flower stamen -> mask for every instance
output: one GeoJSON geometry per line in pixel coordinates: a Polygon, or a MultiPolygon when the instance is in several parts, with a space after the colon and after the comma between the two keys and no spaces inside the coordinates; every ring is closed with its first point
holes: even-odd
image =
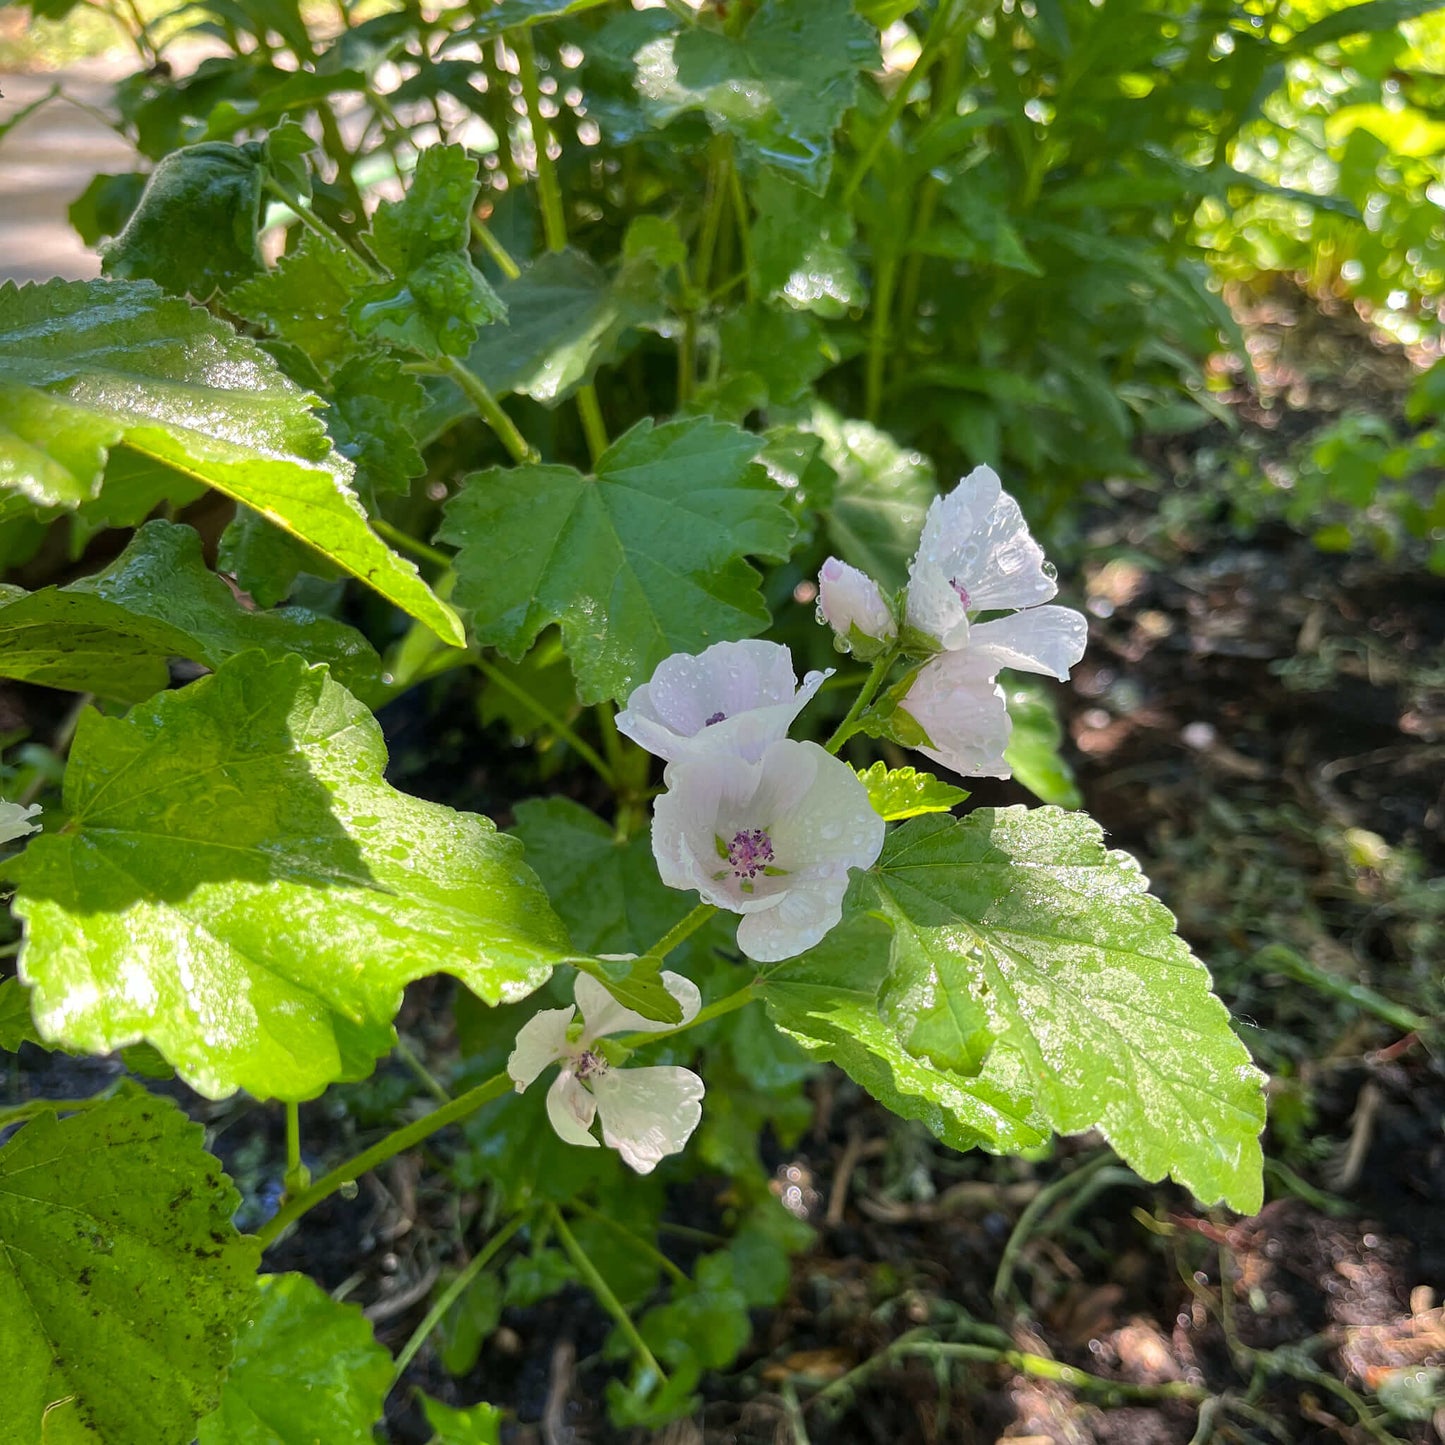
{"type": "Polygon", "coordinates": [[[773,863],[775,855],[770,837],[763,829],[738,830],[727,848],[727,856],[735,878],[751,880],[773,863]]]}

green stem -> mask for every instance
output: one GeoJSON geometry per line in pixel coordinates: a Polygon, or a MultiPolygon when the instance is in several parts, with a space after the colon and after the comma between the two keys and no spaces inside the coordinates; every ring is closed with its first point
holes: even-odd
{"type": "Polygon", "coordinates": [[[472,659],[479,671],[498,687],[526,706],[537,716],[538,720],[566,742],[594,769],[611,790],[616,791],[616,775],[606,761],[562,719],[556,716],[523,687],[485,658],[479,655],[472,659]]]}
{"type": "Polygon", "coordinates": [[[592,464],[594,469],[608,446],[608,438],[595,387],[590,381],[581,387],[577,394],[577,403],[592,464]]]}
{"type": "Polygon", "coordinates": [[[302,1163],[299,1118],[299,1104],[287,1101],[285,1108],[287,1165],[283,1181],[286,1195],[295,1195],[306,1189],[310,1181],[309,1172],[302,1163]]]}
{"type": "Polygon", "coordinates": [[[451,1096],[404,1040],[398,1037],[394,1052],[411,1071],[421,1084],[437,1103],[445,1105],[451,1102],[451,1096]]]}
{"type": "Polygon", "coordinates": [[[521,274],[521,268],[487,225],[474,213],[470,219],[471,233],[474,239],[492,259],[508,280],[517,280],[521,274]]]}
{"type": "Polygon", "coordinates": [[[418,1351],[456,1302],[530,1217],[529,1211],[515,1217],[493,1235],[487,1243],[440,1295],[397,1356],[394,1365],[391,1388],[395,1390],[418,1351]]]}
{"type": "Polygon", "coordinates": [[[835,755],[856,730],[857,719],[873,699],[897,656],[896,650],[890,650],[879,656],[848,712],[825,744],[825,749],[835,755]]]}
{"type": "Polygon", "coordinates": [[[718,911],[716,905],[701,903],[695,907],[648,950],[647,957],[661,960],[695,932],[718,911]]]}
{"type": "Polygon", "coordinates": [[[649,1044],[665,1040],[745,1007],[756,998],[756,980],[704,1008],[690,1021],[668,1030],[630,1035],[622,1040],[623,1045],[629,1049],[637,1049],[649,1044]]]}
{"type": "Polygon", "coordinates": [[[911,99],[917,84],[923,79],[934,62],[946,38],[953,16],[954,5],[942,2],[936,11],[918,56],[908,74],[901,80],[868,143],[843,188],[842,199],[845,206],[849,203],[872,167],[892,128],[911,99]]]}
{"type": "MultiPolygon", "coordinates": [[[[284,203],[302,225],[329,243],[351,250],[331,228],[314,216],[299,198],[284,187],[267,173],[262,182],[264,190],[268,191],[284,203]]],[[[379,277],[380,273],[358,256],[374,277],[379,277]]]]}
{"type": "Polygon", "coordinates": [[[690,1289],[692,1283],[687,1274],[653,1245],[616,1220],[578,1199],[569,1202],[570,1208],[583,1214],[588,1218],[612,1230],[632,1245],[637,1252],[644,1255],[658,1265],[677,1284],[690,1289]]]}
{"type": "Polygon", "coordinates": [[[1388,999],[1365,985],[1340,978],[1321,969],[1308,959],[1284,945],[1270,944],[1259,950],[1249,962],[1251,967],[1262,972],[1282,973],[1293,981],[1302,983],[1328,996],[1360,1008],[1405,1033],[1422,1033],[1431,1030],[1431,1020],[1388,999]]]}
{"type": "Polygon", "coordinates": [[[890,240],[888,250],[878,256],[871,306],[871,319],[865,377],[864,416],[871,421],[876,421],[880,408],[885,366],[888,358],[891,335],[891,308],[898,267],[898,258],[890,240]]]}
{"type": "Polygon", "coordinates": [[[723,208],[727,202],[729,190],[723,168],[729,159],[723,137],[717,137],[714,142],[705,195],[703,216],[699,232],[693,275],[697,285],[704,292],[708,290],[723,208]]]}
{"type": "Polygon", "coordinates": [[[364,1174],[506,1094],[513,1084],[507,1073],[499,1073],[440,1108],[407,1126],[391,1132],[376,1144],[334,1169],[287,1201],[274,1217],[258,1230],[256,1236],[263,1249],[269,1247],[289,1226],[315,1206],[364,1174]]]}
{"type": "Polygon", "coordinates": [[[645,1367],[657,1377],[659,1383],[666,1385],[667,1377],[626,1311],[596,1267],[577,1241],[556,1206],[548,1205],[548,1217],[564,1249],[598,1300],[613,1317],[621,1331],[645,1367]]]}
{"type": "Polygon", "coordinates": [[[382,518],[377,517],[369,519],[373,531],[399,549],[410,553],[417,558],[444,568],[449,568],[454,560],[451,556],[419,540],[382,518]]]}
{"type": "Polygon", "coordinates": [[[529,444],[480,378],[454,357],[447,357],[437,362],[433,369],[435,374],[444,375],[454,382],[493,431],[516,462],[520,464],[536,463],[540,456],[529,444]]]}
{"type": "Polygon", "coordinates": [[[553,161],[548,151],[549,130],[541,111],[541,98],[533,40],[529,29],[523,28],[508,34],[508,44],[517,56],[520,76],[534,148],[539,198],[546,244],[549,251],[557,252],[567,246],[567,232],[562,194],[553,161]]]}
{"type": "Polygon", "coordinates": [[[755,301],[754,265],[748,208],[738,168],[730,153],[728,165],[729,190],[734,212],[734,218],[742,254],[745,295],[749,303],[755,301]]]}

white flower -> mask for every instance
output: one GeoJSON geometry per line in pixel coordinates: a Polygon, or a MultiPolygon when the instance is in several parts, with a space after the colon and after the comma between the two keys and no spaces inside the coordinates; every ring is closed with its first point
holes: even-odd
{"type": "Polygon", "coordinates": [[[761,963],[791,958],[819,941],[839,921],[850,869],[871,867],[881,849],[885,827],[853,770],[815,744],[784,739],[771,744],[757,762],[723,754],[707,754],[675,765],[669,772],[670,789],[654,803],[653,849],[662,879],[671,887],[696,890],[705,901],[743,915],[736,938],[743,953],[761,963]]]}
{"type": "Polygon", "coordinates": [[[32,804],[27,807],[17,803],[0,801],[0,845],[28,835],[39,830],[41,824],[30,821],[42,811],[40,804],[32,804]]]}
{"type": "Polygon", "coordinates": [[[1002,688],[996,684],[997,673],[1004,667],[1051,675],[1062,681],[1083,655],[1087,638],[1087,624],[1081,613],[1059,606],[1041,606],[974,626],[964,647],[939,654],[923,666],[900,707],[926,731],[932,745],[919,748],[928,757],[962,775],[1008,777],[1012,772],[1004,758],[1012,727],[1002,688]]]}
{"type": "Polygon", "coordinates": [[[830,672],[810,672],[799,689],[789,649],[761,640],[716,643],[697,655],[676,653],[659,664],[649,682],[636,688],[616,720],[618,729],[647,750],[671,762],[713,751],[731,752],[756,762],[769,744],[785,736],[790,725],[830,672]]]}
{"type": "MultiPolygon", "coordinates": [[[[677,1026],[649,1019],[616,1002],[601,983],[586,974],[577,975],[574,1007],[538,1011],[520,1030],[506,1069],[520,1094],[553,1062],[563,1065],[548,1091],[546,1105],[551,1125],[566,1143],[597,1148],[598,1142],[590,1131],[595,1118],[600,1118],[603,1138],[637,1173],[649,1173],[663,1157],[682,1151],[700,1120],[704,1084],[695,1073],[679,1066],[615,1067],[595,1044],[601,1037],[621,1032],[662,1032],[677,1026]],[[583,1015],[580,1033],[571,1028],[578,1007],[583,1015]]],[[[664,970],[661,982],[681,1006],[684,1025],[697,1015],[702,1000],[695,984],[675,973],[664,970]]]]}
{"type": "Polygon", "coordinates": [[[905,616],[909,626],[951,651],[963,646],[969,636],[969,613],[1030,607],[1053,598],[1057,589],[1040,547],[1033,541],[1016,500],[1002,491],[998,476],[988,466],[979,466],[945,496],[934,499],[927,512],[917,552],[911,564],[905,616]]]}
{"type": "Polygon", "coordinates": [[[832,628],[841,650],[854,652],[864,662],[876,656],[896,639],[897,625],[892,611],[875,581],[865,573],[831,556],[825,562],[819,573],[818,618],[832,628]]]}

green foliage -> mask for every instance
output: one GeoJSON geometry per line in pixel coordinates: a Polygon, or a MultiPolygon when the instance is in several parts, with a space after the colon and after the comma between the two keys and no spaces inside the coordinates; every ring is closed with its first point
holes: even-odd
{"type": "Polygon", "coordinates": [[[502,1410],[483,1402],[463,1409],[455,1409],[423,1395],[422,1400],[423,1409],[427,1422],[436,1433],[432,1445],[501,1445],[502,1410]]]}
{"type": "Polygon", "coordinates": [[[103,1440],[121,1445],[182,1445],[193,1437],[197,1418],[214,1407],[231,1356],[234,1333],[252,1298],[258,1249],[230,1223],[239,1197],[201,1145],[202,1131],[170,1103],[127,1084],[117,1096],[63,1119],[49,1112],[36,1116],[0,1149],[0,1360],[8,1385],[0,1397],[0,1433],[12,1440],[103,1440]]]}
{"type": "Polygon", "coordinates": [[[738,429],[702,418],[656,425],[644,420],[609,447],[590,478],[568,467],[534,465],[475,474],[448,506],[439,538],[458,546],[456,602],[470,611],[474,637],[516,661],[549,623],[557,623],[584,702],[624,698],[673,652],[700,651],[713,641],[755,636],[770,620],[747,555],[780,560],[788,553],[793,528],[778,490],[753,463],[760,440],[738,429]]]}
{"type": "Polygon", "coordinates": [[[72,1047],[101,1053],[146,1037],[195,1089],[214,1098],[244,1087],[259,1097],[306,1099],[336,1079],[364,1077],[393,1042],[392,1024],[405,982],[437,971],[452,972],[489,1003],[519,998],[540,984],[567,947],[564,933],[514,841],[498,834],[487,820],[407,797],[381,782],[385,753],[371,714],[320,669],[247,652],[178,694],[163,694],[119,721],[87,713],[78,729],[66,778],[67,832],[38,838],[9,868],[28,935],[21,963],[39,1033],[72,1047]]]}
{"type": "Polygon", "coordinates": [[[98,495],[112,450],[121,448],[150,465],[202,480],[303,539],[449,641],[462,641],[455,615],[422,582],[413,566],[379,543],[346,485],[347,471],[311,410],[314,400],[287,381],[260,350],[205,313],[140,283],[50,282],[38,287],[0,286],[0,397],[8,412],[0,438],[0,478],[38,506],[73,508],[98,495]]]}
{"type": "Polygon", "coordinates": [[[1071,768],[1060,752],[1064,735],[1050,694],[1042,681],[1013,676],[1009,679],[1007,701],[1012,727],[1009,745],[1004,756],[1016,779],[1042,802],[1065,808],[1079,808],[1084,803],[1071,768]]]}
{"type": "Polygon", "coordinates": [[[258,1282],[256,1300],[236,1339],[235,1354],[222,1389],[218,1408],[199,1423],[199,1445],[310,1445],[317,1440],[369,1442],[391,1384],[392,1362],[388,1352],[376,1342],[370,1325],[356,1306],[335,1301],[304,1275],[263,1275],[258,1282]]]}
{"type": "Polygon", "coordinates": [[[933,776],[910,767],[891,769],[880,759],[859,773],[874,808],[886,821],[897,821],[924,814],[949,811],[969,796],[965,790],[943,783],[933,776]]]}
{"type": "Polygon", "coordinates": [[[199,536],[190,528],[158,520],[141,527],[120,557],[100,572],[70,584],[0,601],[0,675],[83,691],[126,702],[139,702],[169,685],[167,659],[182,656],[215,668],[233,654],[257,647],[273,658],[296,652],[311,661],[327,663],[337,680],[361,697],[372,695],[379,685],[377,656],[363,638],[349,627],[300,608],[271,613],[245,610],[220,578],[205,569],[199,536]]]}
{"type": "Polygon", "coordinates": [[[22,1044],[40,1042],[31,1018],[28,991],[15,979],[0,980],[0,1050],[12,1053],[17,1052],[22,1044]]]}
{"type": "Polygon", "coordinates": [[[1261,1203],[1259,1133],[1264,1123],[1263,1081],[1210,989],[1209,974],[1174,931],[1174,918],[1151,895],[1134,859],[1104,848],[1099,826],[1081,814],[1015,808],[978,810],[962,821],[940,818],[914,819],[889,837],[871,888],[895,932],[893,969],[915,987],[923,966],[932,966],[943,989],[966,985],[987,1016],[996,1049],[1015,1052],[1051,1125],[1063,1133],[1099,1127],[1122,1156],[1146,1179],[1172,1175],[1208,1204],[1220,1199],[1246,1213],[1261,1203]]]}

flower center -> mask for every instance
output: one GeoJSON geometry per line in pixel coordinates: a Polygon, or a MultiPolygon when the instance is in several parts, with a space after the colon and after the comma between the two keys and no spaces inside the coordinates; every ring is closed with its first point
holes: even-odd
{"type": "Polygon", "coordinates": [[[763,829],[739,830],[726,848],[727,858],[732,867],[734,876],[739,879],[752,879],[765,870],[774,861],[774,850],[768,834],[763,829]]]}
{"type": "Polygon", "coordinates": [[[607,1073],[610,1068],[608,1061],[600,1053],[590,1050],[586,1050],[576,1057],[573,1066],[573,1072],[579,1080],[594,1079],[607,1073]]]}
{"type": "Polygon", "coordinates": [[[718,711],[706,719],[704,723],[704,727],[709,727],[726,720],[726,713],[722,711],[718,711]]]}
{"type": "Polygon", "coordinates": [[[966,588],[956,579],[950,579],[949,584],[955,592],[963,606],[967,609],[970,605],[970,597],[966,588]]]}

